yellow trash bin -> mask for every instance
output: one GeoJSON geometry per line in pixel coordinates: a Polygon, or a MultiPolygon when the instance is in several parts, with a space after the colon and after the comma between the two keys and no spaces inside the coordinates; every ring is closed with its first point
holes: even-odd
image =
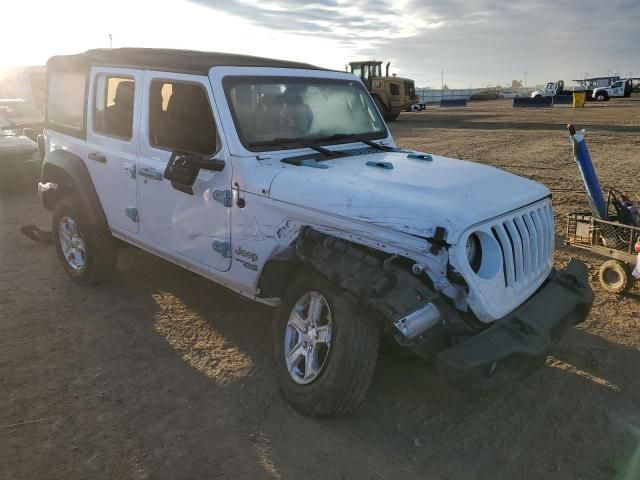
{"type": "Polygon", "coordinates": [[[584,107],[586,98],[586,92],[573,92],[573,107],[576,108],[580,108],[584,107]]]}

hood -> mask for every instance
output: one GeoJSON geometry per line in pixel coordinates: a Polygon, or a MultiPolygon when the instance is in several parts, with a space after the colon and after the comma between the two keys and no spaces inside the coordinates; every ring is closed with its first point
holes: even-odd
{"type": "Polygon", "coordinates": [[[373,153],[320,162],[328,169],[288,165],[273,180],[270,190],[271,198],[331,214],[396,230],[422,237],[433,237],[438,226],[446,228],[446,242],[456,243],[461,234],[471,226],[525,206],[550,195],[549,190],[541,184],[483,164],[436,156],[429,160],[409,158],[407,152],[373,153]],[[390,162],[394,169],[370,166],[366,162],[390,162]]]}
{"type": "Polygon", "coordinates": [[[33,153],[38,151],[37,144],[25,136],[0,136],[0,159],[6,155],[24,155],[33,153]]]}

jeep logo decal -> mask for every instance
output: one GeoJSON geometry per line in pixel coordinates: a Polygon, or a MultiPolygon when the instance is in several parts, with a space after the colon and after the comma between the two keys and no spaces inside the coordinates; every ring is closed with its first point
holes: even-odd
{"type": "Polygon", "coordinates": [[[259,258],[258,255],[253,252],[245,250],[240,246],[235,250],[235,254],[242,257],[246,258],[252,261],[252,262],[256,262],[259,258]]]}

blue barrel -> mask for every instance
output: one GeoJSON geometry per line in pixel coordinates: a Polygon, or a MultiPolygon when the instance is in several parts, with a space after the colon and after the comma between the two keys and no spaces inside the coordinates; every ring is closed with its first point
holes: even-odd
{"type": "Polygon", "coordinates": [[[606,204],[586,143],[581,133],[576,133],[574,125],[569,125],[570,137],[573,148],[573,155],[581,174],[584,185],[588,195],[589,202],[593,215],[603,220],[607,220],[608,216],[606,204]]]}

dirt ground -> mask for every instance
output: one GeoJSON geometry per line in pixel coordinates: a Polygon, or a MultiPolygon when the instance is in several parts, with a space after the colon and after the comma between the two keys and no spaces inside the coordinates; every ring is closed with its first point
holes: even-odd
{"type": "MultiPolygon", "coordinates": [[[[82,288],[67,281],[51,247],[31,242],[17,230],[25,223],[50,224],[49,215],[30,192],[2,196],[0,204],[0,479],[244,479],[255,478],[390,479],[640,479],[640,289],[620,298],[604,293],[594,278],[601,260],[558,246],[557,263],[562,266],[574,254],[589,264],[597,300],[590,317],[558,344],[546,367],[531,377],[491,393],[467,394],[454,390],[438,378],[432,365],[388,350],[381,352],[374,382],[360,411],[353,417],[330,421],[308,419],[296,413],[280,398],[271,369],[270,312],[188,272],[134,248],[122,249],[116,278],[104,287],[82,288]]],[[[587,129],[587,140],[603,184],[623,189],[640,199],[640,101],[631,98],[578,109],[559,107],[549,110],[512,109],[510,101],[477,102],[464,109],[431,107],[425,112],[403,115],[391,126],[399,145],[494,165],[546,183],[553,190],[558,234],[563,226],[562,214],[587,207],[564,127],[569,121],[587,129]]]]}

